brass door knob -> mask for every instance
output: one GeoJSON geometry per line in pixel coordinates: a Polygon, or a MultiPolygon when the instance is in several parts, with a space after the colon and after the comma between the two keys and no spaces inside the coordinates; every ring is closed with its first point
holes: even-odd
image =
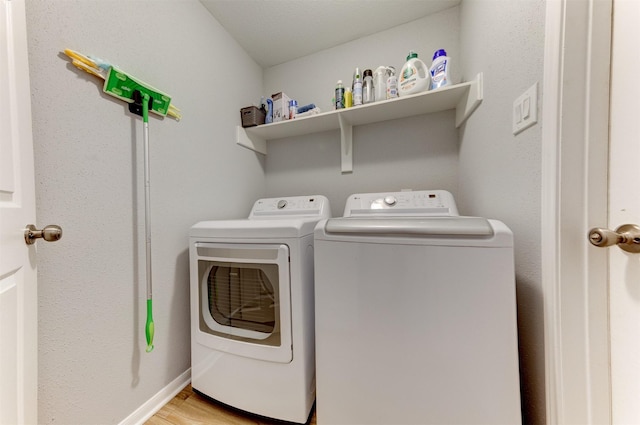
{"type": "Polygon", "coordinates": [[[623,224],[614,231],[609,229],[597,228],[591,229],[588,234],[588,238],[591,244],[598,247],[607,247],[616,244],[622,249],[627,252],[634,253],[640,253],[640,227],[634,224],[623,224]]]}
{"type": "Polygon", "coordinates": [[[62,228],[57,225],[50,225],[46,226],[41,230],[36,229],[35,225],[31,224],[26,226],[25,235],[25,241],[29,246],[35,243],[37,239],[41,238],[49,242],[54,242],[59,240],[62,236],[62,228]]]}

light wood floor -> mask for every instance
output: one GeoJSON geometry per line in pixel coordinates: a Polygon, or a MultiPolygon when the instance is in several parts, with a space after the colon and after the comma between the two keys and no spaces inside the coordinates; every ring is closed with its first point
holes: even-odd
{"type": "MultiPolygon", "coordinates": [[[[144,424],[149,425],[282,425],[283,422],[270,420],[246,414],[211,401],[193,392],[190,384],[144,424]]],[[[316,417],[314,412],[309,425],[316,425],[316,417]]]]}

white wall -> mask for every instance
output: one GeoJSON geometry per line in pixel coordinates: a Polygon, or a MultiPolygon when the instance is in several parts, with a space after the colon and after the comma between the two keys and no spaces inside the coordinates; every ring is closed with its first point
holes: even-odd
{"type": "Polygon", "coordinates": [[[482,70],[484,74],[484,101],[460,131],[459,183],[458,196],[459,207],[468,214],[497,218],[505,222],[514,231],[523,409],[525,423],[545,423],[543,303],[541,281],[540,206],[541,184],[541,123],[515,136],[511,133],[511,112],[513,101],[537,81],[541,90],[543,67],[545,0],[496,1],[492,0],[463,0],[461,7],[461,49],[464,60],[463,75],[466,80],[482,70]]]}
{"type": "MultiPolygon", "coordinates": [[[[355,127],[353,133],[353,173],[342,175],[340,171],[340,136],[337,130],[301,137],[296,137],[269,142],[266,163],[267,193],[271,196],[320,193],[329,197],[334,215],[342,215],[345,200],[351,193],[381,191],[395,191],[406,188],[421,189],[447,189],[455,193],[457,188],[458,144],[453,111],[355,127]]],[[[264,73],[265,95],[283,91],[301,104],[314,103],[324,111],[332,109],[331,100],[338,79],[351,86],[354,68],[375,70],[378,65],[394,65],[398,74],[410,50],[415,50],[428,66],[434,51],[443,47],[453,59],[453,76],[456,81],[460,80],[459,9],[455,7],[439,13],[293,61],[266,69],[264,73]]]]}
{"type": "Polygon", "coordinates": [[[190,367],[189,296],[187,237],[189,227],[198,220],[246,215],[254,200],[265,193],[263,158],[234,144],[240,108],[259,100],[254,98],[262,92],[262,71],[238,46],[197,0],[163,1],[60,1],[32,0],[27,3],[29,50],[39,225],[57,223],[65,229],[63,239],[55,244],[39,245],[39,422],[65,424],[118,423],[190,367]],[[144,329],[146,289],[144,243],[144,199],[141,119],[129,114],[124,103],[102,93],[98,79],[76,70],[60,52],[66,47],[108,59],[131,74],[171,94],[184,115],[184,120],[150,118],[155,350],[147,355],[144,329]]]}

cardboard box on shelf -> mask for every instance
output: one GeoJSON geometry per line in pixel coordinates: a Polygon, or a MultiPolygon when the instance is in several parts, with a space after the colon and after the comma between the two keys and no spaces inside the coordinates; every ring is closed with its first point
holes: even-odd
{"type": "Polygon", "coordinates": [[[291,99],[283,92],[279,92],[271,96],[273,103],[273,122],[277,122],[287,120],[289,116],[289,103],[291,99]]]}

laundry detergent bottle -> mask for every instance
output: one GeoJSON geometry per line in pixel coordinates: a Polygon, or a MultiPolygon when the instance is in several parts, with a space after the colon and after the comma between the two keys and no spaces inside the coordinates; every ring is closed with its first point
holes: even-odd
{"type": "Polygon", "coordinates": [[[447,86],[451,84],[450,75],[450,59],[447,55],[445,49],[439,49],[434,53],[433,60],[430,70],[431,82],[431,90],[447,86]]]}
{"type": "Polygon", "coordinates": [[[398,93],[400,97],[407,95],[418,93],[429,89],[430,81],[430,76],[429,69],[418,57],[417,53],[410,51],[407,57],[407,61],[402,68],[398,80],[398,93]]]}

